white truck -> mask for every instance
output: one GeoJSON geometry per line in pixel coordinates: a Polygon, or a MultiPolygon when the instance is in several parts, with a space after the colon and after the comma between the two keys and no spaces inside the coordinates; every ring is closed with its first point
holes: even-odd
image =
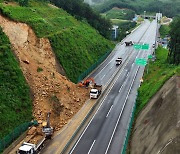
{"type": "Polygon", "coordinates": [[[37,134],[35,137],[35,135],[31,137],[31,138],[27,140],[29,141],[23,142],[23,143],[19,149],[18,148],[17,154],[35,154],[39,153],[39,152],[44,146],[44,144],[47,139],[51,139],[51,138],[53,134],[53,127],[50,126],[50,120],[49,122],[50,116],[50,112],[48,112],[47,115],[47,121],[42,124],[43,126],[42,131],[44,134],[43,136],[41,135],[38,136],[37,134]],[[32,138],[36,138],[36,140],[35,140],[32,138]]]}
{"type": "Polygon", "coordinates": [[[43,147],[44,146],[44,142],[46,139],[45,135],[43,138],[42,136],[42,139],[36,144],[25,142],[22,144],[20,148],[19,148],[17,153],[20,154],[35,154],[39,152],[43,147]]]}
{"type": "Polygon", "coordinates": [[[94,86],[90,91],[90,99],[94,98],[97,99],[101,93],[102,89],[102,85],[98,85],[94,84],[94,86]]]}

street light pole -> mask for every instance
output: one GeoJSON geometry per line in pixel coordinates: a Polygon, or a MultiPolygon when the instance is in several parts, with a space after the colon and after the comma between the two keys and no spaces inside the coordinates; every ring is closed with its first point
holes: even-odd
{"type": "Polygon", "coordinates": [[[144,11],[144,18],[145,20],[145,15],[146,11],[144,11]]]}

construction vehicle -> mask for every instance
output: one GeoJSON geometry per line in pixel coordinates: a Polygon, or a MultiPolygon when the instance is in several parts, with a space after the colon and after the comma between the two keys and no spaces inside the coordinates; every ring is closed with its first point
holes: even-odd
{"type": "Polygon", "coordinates": [[[19,148],[17,153],[20,154],[35,154],[39,152],[44,146],[44,141],[45,143],[46,138],[44,135],[37,143],[36,145],[36,143],[32,143],[24,142],[23,143],[20,148],[19,148]]]}
{"type": "Polygon", "coordinates": [[[17,153],[20,154],[35,154],[39,152],[44,146],[44,144],[47,139],[51,139],[51,138],[53,134],[53,129],[50,125],[50,112],[48,112],[47,115],[47,121],[42,124],[43,126],[42,131],[44,134],[43,136],[39,136],[41,137],[37,139],[39,140],[36,140],[36,142],[33,140],[32,139],[27,142],[23,142],[23,143],[19,149],[18,149],[17,153]]]}
{"type": "Polygon", "coordinates": [[[116,65],[120,65],[122,62],[122,58],[118,57],[116,60],[116,65]]]}
{"type": "Polygon", "coordinates": [[[133,44],[133,42],[131,41],[127,42],[125,42],[125,45],[128,46],[132,46],[133,44]]]}
{"type": "Polygon", "coordinates": [[[50,114],[52,113],[48,112],[47,115],[47,120],[45,123],[44,121],[42,125],[43,125],[42,131],[46,136],[46,138],[51,139],[51,138],[53,134],[53,129],[50,125],[50,114]]]}
{"type": "Polygon", "coordinates": [[[91,85],[94,85],[95,83],[94,79],[93,78],[89,78],[79,83],[80,88],[81,87],[85,87],[88,88],[90,84],[91,85]]]}
{"type": "Polygon", "coordinates": [[[90,91],[90,99],[93,98],[97,99],[101,93],[102,91],[102,85],[98,85],[95,83],[93,87],[90,91]]]}

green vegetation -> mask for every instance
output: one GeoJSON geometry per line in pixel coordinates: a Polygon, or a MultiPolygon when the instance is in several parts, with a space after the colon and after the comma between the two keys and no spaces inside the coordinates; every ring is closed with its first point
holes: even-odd
{"type": "Polygon", "coordinates": [[[113,8],[114,7],[123,8],[127,8],[133,10],[138,14],[143,14],[144,11],[149,12],[153,12],[155,13],[160,11],[160,12],[169,17],[172,17],[180,14],[179,7],[180,9],[180,1],[176,0],[140,0],[106,0],[99,4],[94,6],[94,8],[98,11],[102,13],[107,11],[113,8]]]}
{"type": "Polygon", "coordinates": [[[162,86],[169,78],[175,74],[176,74],[180,75],[180,66],[178,66],[172,65],[167,63],[168,52],[169,51],[161,47],[157,47],[159,48],[156,51],[156,58],[157,58],[155,62],[150,62],[149,65],[146,66],[146,69],[148,68],[148,73],[147,75],[147,70],[146,70],[145,70],[143,79],[144,81],[138,91],[137,104],[137,106],[135,114],[137,115],[143,108],[148,102],[152,97],[162,86]]]}
{"type": "Polygon", "coordinates": [[[167,25],[161,25],[161,26],[159,30],[161,38],[163,38],[167,35],[169,35],[170,27],[167,25]]]}
{"type": "Polygon", "coordinates": [[[108,19],[119,19],[126,20],[130,20],[134,18],[135,12],[131,10],[127,9],[112,8],[112,9],[104,13],[103,16],[104,17],[108,19]]]}
{"type": "MultiPolygon", "coordinates": [[[[98,34],[98,32],[87,24],[88,23],[84,21],[80,22],[61,9],[50,7],[45,3],[38,8],[37,1],[34,7],[6,6],[2,4],[0,6],[2,13],[6,15],[10,18],[17,21],[24,22],[30,25],[33,29],[38,37],[45,37],[49,38],[52,47],[60,63],[63,67],[67,75],[72,82],[77,82],[78,76],[98,60],[102,56],[106,53],[106,51],[113,47],[113,44],[98,34]]],[[[30,2],[31,6],[34,4],[30,2]]]]}
{"type": "Polygon", "coordinates": [[[122,21],[122,22],[117,23],[119,24],[115,24],[119,26],[119,34],[117,40],[119,40],[119,41],[126,37],[126,34],[127,36],[130,32],[130,30],[134,28],[135,26],[136,28],[136,22],[126,21],[122,21]]]}
{"type": "Polygon", "coordinates": [[[101,17],[97,12],[94,12],[90,6],[83,2],[83,0],[50,0],[50,2],[51,2],[60,8],[64,9],[65,10],[72,15],[77,19],[82,21],[86,21],[88,23],[97,30],[99,31],[99,33],[108,39],[110,38],[110,30],[112,26],[109,20],[106,19],[101,17]]]}
{"type": "Polygon", "coordinates": [[[43,69],[39,67],[37,68],[37,72],[39,72],[43,71],[43,69]]]}
{"type": "Polygon", "coordinates": [[[175,18],[171,24],[170,27],[171,31],[170,29],[170,39],[169,46],[170,50],[169,54],[168,61],[173,64],[178,64],[176,65],[180,64],[180,16],[176,18],[175,18]]]}
{"type": "Polygon", "coordinates": [[[30,90],[28,86],[16,60],[11,50],[9,40],[2,31],[1,27],[0,30],[0,81],[0,139],[1,139],[6,135],[11,132],[14,128],[25,122],[33,120],[32,119],[32,106],[30,96],[30,90]]]}

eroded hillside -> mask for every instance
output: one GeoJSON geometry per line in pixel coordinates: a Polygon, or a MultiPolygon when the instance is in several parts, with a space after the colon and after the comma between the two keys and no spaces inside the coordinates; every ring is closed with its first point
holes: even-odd
{"type": "Polygon", "coordinates": [[[131,142],[131,153],[134,154],[168,154],[172,153],[174,154],[178,154],[180,150],[180,94],[180,77],[175,77],[175,76],[165,83],[165,84],[161,89],[151,100],[141,113],[139,115],[136,121],[136,122],[135,126],[133,130],[133,134],[131,142]]]}
{"type": "Polygon", "coordinates": [[[47,111],[51,111],[52,113],[51,123],[55,128],[55,130],[58,130],[65,125],[70,118],[79,110],[85,101],[88,97],[88,93],[87,89],[80,88],[76,85],[69,81],[66,77],[59,74],[58,71],[58,64],[56,63],[56,59],[51,47],[48,39],[44,38],[36,38],[35,34],[31,28],[27,25],[23,23],[14,22],[0,15],[0,25],[5,33],[9,38],[15,54],[20,64],[20,66],[27,81],[31,88],[33,99],[33,114],[36,119],[41,121],[45,120],[47,111]]]}

